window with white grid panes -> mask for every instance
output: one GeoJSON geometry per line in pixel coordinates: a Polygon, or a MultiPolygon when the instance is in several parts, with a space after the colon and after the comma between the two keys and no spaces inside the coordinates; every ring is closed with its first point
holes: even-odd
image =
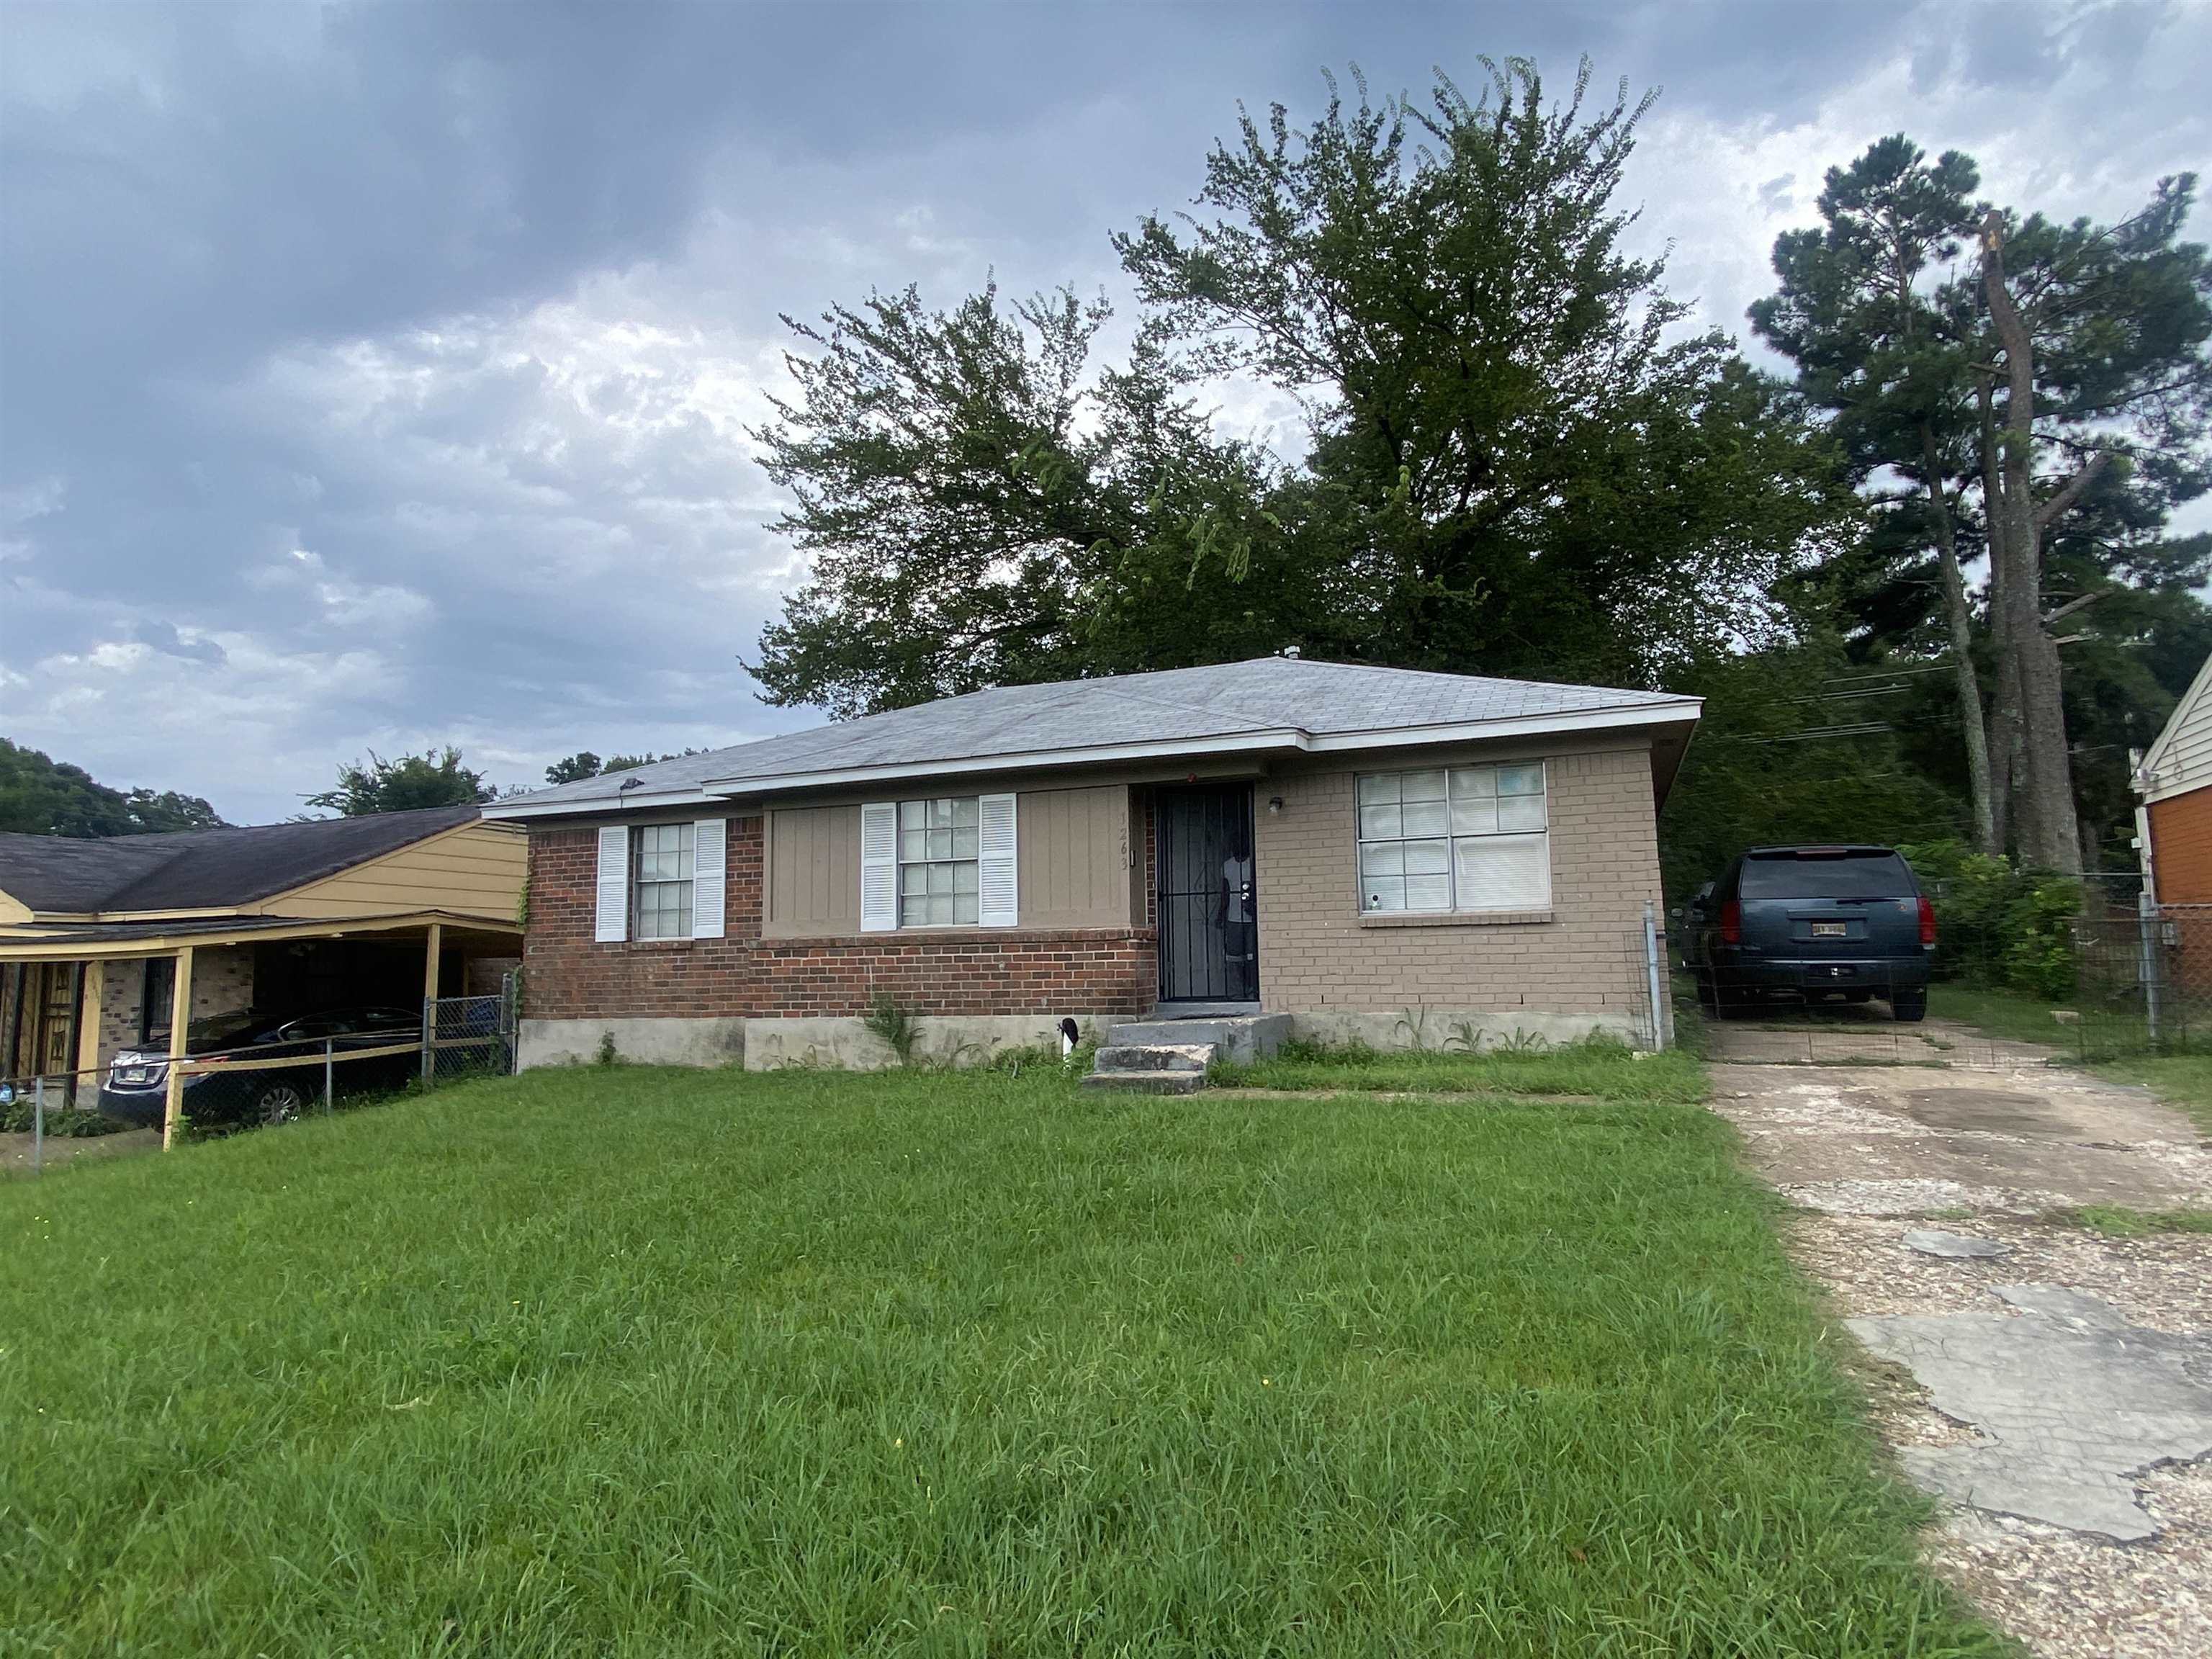
{"type": "Polygon", "coordinates": [[[632,937],[638,939],[687,939],[692,936],[695,867],[695,827],[692,823],[639,826],[633,834],[635,845],[632,937]]]}
{"type": "Polygon", "coordinates": [[[899,927],[972,926],[979,921],[979,802],[975,796],[903,801],[897,804],[899,927]]]}
{"type": "Polygon", "coordinates": [[[1358,852],[1362,909],[1370,912],[1470,912],[1544,908],[1550,902],[1547,813],[1545,769],[1539,763],[1375,774],[1361,777],[1358,784],[1358,852]]]}

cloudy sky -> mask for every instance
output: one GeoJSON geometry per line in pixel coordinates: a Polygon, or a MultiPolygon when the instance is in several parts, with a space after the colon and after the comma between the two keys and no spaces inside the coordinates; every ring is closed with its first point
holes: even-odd
{"type": "MultiPolygon", "coordinates": [[[[2057,213],[2122,214],[2163,173],[2212,164],[2212,9],[2162,5],[0,5],[0,732],[84,765],[104,781],[204,793],[234,823],[285,817],[348,756],[455,742],[497,782],[532,781],[556,755],[738,742],[815,718],[760,706],[739,664],[799,573],[768,526],[779,507],[744,435],[782,380],[778,318],[912,281],[946,303],[995,274],[1015,292],[1065,281],[1118,293],[1107,232],[1186,202],[1239,101],[1316,112],[1325,68],[1358,63],[1378,93],[1424,88],[1435,64],[1475,87],[1478,54],[1530,53],[1562,88],[1587,53],[1599,80],[1662,88],[1630,176],[1649,245],[1673,244],[1670,284],[1711,320],[1739,330],[1778,230],[1808,221],[1822,170],[1891,130],[1977,155],[1990,194],[2057,213]]],[[[1254,397],[1227,411],[1263,428],[1281,412],[1254,397]]]]}

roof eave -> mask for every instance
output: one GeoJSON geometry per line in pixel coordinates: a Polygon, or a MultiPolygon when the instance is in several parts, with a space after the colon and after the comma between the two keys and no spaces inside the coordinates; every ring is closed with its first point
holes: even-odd
{"type": "Polygon", "coordinates": [[[1136,761],[1199,758],[1232,754],[1330,753],[1414,747],[1542,735],[1695,723],[1701,712],[1702,698],[1671,696],[1645,703],[1594,710],[1571,710],[1508,719],[1394,726],[1316,734],[1297,727],[1279,727],[1191,738],[1066,747],[903,763],[708,779],[681,789],[533,803],[526,799],[486,806],[485,816],[508,818],[591,816],[671,806],[722,805],[737,799],[929,778],[1039,771],[1136,761]]]}

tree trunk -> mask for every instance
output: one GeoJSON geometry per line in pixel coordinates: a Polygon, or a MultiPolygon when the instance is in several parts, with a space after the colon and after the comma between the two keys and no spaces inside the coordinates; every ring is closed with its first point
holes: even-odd
{"type": "Polygon", "coordinates": [[[1921,430],[1927,486],[1935,515],[1938,558],[1943,582],[1966,762],[1976,850],[1990,854],[2002,850],[1996,838],[1990,755],[1978,680],[1972,656],[1972,616],[1956,547],[1952,518],[1933,428],[1923,422],[1921,430]]]}
{"type": "Polygon", "coordinates": [[[2022,860],[2032,867],[2057,871],[2079,870],[2080,840],[2073,798],[2057,648],[2041,621],[2040,544],[2032,490],[2034,392],[2032,337],[2006,287],[2002,266],[2002,218],[1994,210],[1984,222],[1983,267],[1986,299],[2006,363],[2008,399],[1997,460],[2002,477],[2004,574],[2000,594],[2006,623],[1998,643],[2011,654],[2017,682],[2021,773],[2015,788],[2018,823],[2016,836],[2022,860]]]}
{"type": "Polygon", "coordinates": [[[1991,704],[1989,732],[1990,753],[1994,850],[2001,854],[2008,850],[2018,816],[2014,810],[2014,793],[2021,780],[2017,757],[2020,737],[2019,703],[2014,655],[2008,644],[2008,616],[2003,603],[2007,559],[2003,546],[2004,495],[1996,455],[1992,380],[1990,373],[1978,374],[1984,528],[1988,544],[1990,627],[1996,659],[1996,684],[1991,704]]]}

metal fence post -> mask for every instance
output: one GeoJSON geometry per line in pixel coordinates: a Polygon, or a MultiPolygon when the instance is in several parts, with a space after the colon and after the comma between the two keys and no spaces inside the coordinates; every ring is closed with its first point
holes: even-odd
{"type": "Polygon", "coordinates": [[[32,1169],[34,1176],[42,1173],[45,1109],[45,1079],[41,1074],[34,1079],[33,1101],[33,1138],[32,1157],[32,1169]]]}
{"type": "Polygon", "coordinates": [[[434,1053],[435,999],[425,998],[423,1004],[421,1063],[421,1079],[426,1088],[432,1084],[434,1053]]]}
{"type": "Polygon", "coordinates": [[[2161,1019],[2160,961],[2158,950],[2159,914],[2153,894],[2148,889],[2138,894],[2139,977],[2144,992],[2148,1045],[2153,1048],[2160,1047],[2161,1019]]]}
{"type": "Polygon", "coordinates": [[[1648,987],[1650,1001],[1652,1051],[1663,1050],[1667,1045],[1655,906],[1648,898],[1644,906],[1643,932],[1648,987]]]}
{"type": "Polygon", "coordinates": [[[325,1038],[324,1108],[326,1117],[331,1115],[333,1109],[334,1085],[334,1036],[326,1035],[325,1038]]]}

